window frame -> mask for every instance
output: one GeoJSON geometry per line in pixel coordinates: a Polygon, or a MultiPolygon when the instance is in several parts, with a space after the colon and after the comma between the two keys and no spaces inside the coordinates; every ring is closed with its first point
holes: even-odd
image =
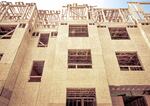
{"type": "Polygon", "coordinates": [[[58,31],[52,31],[50,35],[51,35],[52,38],[56,38],[58,34],[58,31]]]}
{"type": "Polygon", "coordinates": [[[80,106],[84,106],[90,103],[92,103],[92,106],[96,106],[97,103],[95,102],[97,102],[96,97],[96,92],[95,88],[67,88],[66,91],[66,106],[70,106],[70,104],[75,103],[76,105],[77,106],[80,104],[80,106]]]}
{"type": "Polygon", "coordinates": [[[92,57],[91,50],[89,49],[68,49],[68,57],[67,61],[68,69],[92,69],[92,57]],[[76,55],[71,55],[71,52],[74,52],[75,54],[76,55]],[[71,58],[75,58],[75,60],[71,60],[71,58]],[[82,53],[86,53],[86,55],[83,55],[82,53]],[[81,53],[81,54],[82,55],[78,55],[78,53],[81,53]],[[81,62],[76,62],[79,61],[81,62]],[[74,62],[71,62],[72,61],[74,62]],[[86,62],[88,63],[85,63],[86,62]]]}
{"type": "Polygon", "coordinates": [[[19,28],[25,28],[26,27],[26,23],[20,23],[18,27],[19,28]]]}
{"type": "Polygon", "coordinates": [[[0,53],[0,62],[2,60],[4,53],[0,53]]]}
{"type": "Polygon", "coordinates": [[[112,41],[113,40],[130,40],[130,37],[126,27],[108,27],[109,33],[112,41]],[[118,36],[119,35],[115,36],[114,37],[115,32],[117,32],[118,31],[117,35],[118,34],[120,35],[118,36]],[[128,36],[120,36],[122,34],[126,34],[128,36]],[[124,31],[124,33],[120,31],[120,30],[124,31]]]}
{"type": "Polygon", "coordinates": [[[45,61],[44,60],[34,60],[32,61],[31,71],[30,71],[29,79],[28,82],[41,82],[41,79],[43,74],[43,70],[44,70],[44,64],[45,64],[45,61]],[[41,65],[41,70],[40,70],[41,71],[41,75],[32,75],[32,73],[34,72],[33,69],[36,66],[36,64],[40,64],[40,61],[42,65],[41,65]],[[36,62],[37,62],[37,63],[36,62]],[[38,62],[39,62],[39,63],[38,62]]]}
{"type": "MultiPolygon", "coordinates": [[[[8,33],[7,31],[7,33],[3,34],[0,34],[0,39],[11,39],[17,27],[17,25],[15,24],[13,25],[0,25],[0,28],[2,28],[8,31],[8,33]],[[11,30],[9,29],[13,29],[11,30]],[[8,30],[9,30],[11,31],[9,31],[8,30]]],[[[0,33],[1,33],[1,32],[0,31],[0,33]]]]}
{"type": "Polygon", "coordinates": [[[36,37],[40,35],[40,32],[33,32],[32,35],[32,37],[36,37]]]}
{"type": "Polygon", "coordinates": [[[38,41],[37,47],[48,47],[49,39],[50,33],[40,33],[40,35],[38,41]],[[43,42],[40,40],[45,39],[47,40],[43,42]],[[44,37],[44,36],[48,38],[47,39],[45,38],[44,37]],[[42,37],[43,35],[43,39],[42,37]],[[45,42],[45,43],[44,44],[44,42],[45,42]]]}
{"type": "MultiPolygon", "coordinates": [[[[121,71],[144,71],[144,68],[141,61],[141,59],[139,57],[138,53],[136,51],[117,51],[115,53],[118,64],[121,71]],[[120,59],[124,57],[121,57],[121,58],[117,57],[117,53],[120,53],[121,54],[122,53],[122,54],[132,54],[134,56],[135,55],[138,62],[137,62],[138,64],[137,65],[128,65],[127,63],[126,65],[120,65],[121,63],[119,63],[119,59],[120,59]],[[139,65],[138,65],[139,64],[139,65]]],[[[127,55],[122,55],[122,56],[127,56],[127,55]]],[[[129,55],[128,59],[131,56],[129,55]]],[[[136,61],[134,60],[134,61],[136,61]]]]}
{"type": "Polygon", "coordinates": [[[89,37],[88,25],[86,24],[70,24],[69,27],[69,35],[68,33],[69,37],[89,37]]]}

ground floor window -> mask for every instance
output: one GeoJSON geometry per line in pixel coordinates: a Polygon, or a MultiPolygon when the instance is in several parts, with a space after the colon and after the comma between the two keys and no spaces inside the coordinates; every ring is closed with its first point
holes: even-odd
{"type": "Polygon", "coordinates": [[[109,87],[110,91],[110,93],[112,101],[113,106],[148,106],[150,91],[150,86],[148,85],[125,85],[115,86],[113,85],[109,87]]]}
{"type": "Polygon", "coordinates": [[[145,100],[144,96],[125,96],[123,97],[124,105],[127,106],[148,106],[145,100]]]}
{"type": "Polygon", "coordinates": [[[67,101],[66,106],[96,106],[96,99],[95,88],[67,88],[67,98],[66,103],[67,101]]]}

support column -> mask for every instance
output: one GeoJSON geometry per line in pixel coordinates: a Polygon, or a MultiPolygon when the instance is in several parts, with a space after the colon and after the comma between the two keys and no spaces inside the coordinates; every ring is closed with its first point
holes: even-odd
{"type": "Polygon", "coordinates": [[[113,96],[112,99],[112,106],[124,106],[124,104],[122,96],[113,96]]]}
{"type": "Polygon", "coordinates": [[[147,106],[150,106],[150,95],[145,95],[144,97],[147,104],[147,106]]]}

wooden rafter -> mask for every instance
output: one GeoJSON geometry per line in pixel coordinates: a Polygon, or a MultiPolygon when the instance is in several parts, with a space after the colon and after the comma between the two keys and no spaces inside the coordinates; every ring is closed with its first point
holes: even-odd
{"type": "Polygon", "coordinates": [[[89,6],[87,4],[79,5],[75,3],[74,4],[70,4],[66,6],[62,6],[64,7],[64,11],[63,9],[64,13],[62,13],[62,15],[67,17],[67,19],[79,20],[80,19],[88,19],[88,14],[89,6]]]}
{"type": "Polygon", "coordinates": [[[13,4],[9,2],[1,2],[1,4],[3,7],[2,9],[1,5],[0,8],[0,9],[4,11],[1,11],[5,13],[1,14],[4,15],[0,18],[3,18],[0,20],[9,21],[15,21],[15,22],[19,20],[29,20],[31,17],[31,13],[33,12],[31,12],[33,7],[35,4],[33,6],[33,3],[28,3],[24,4],[23,2],[15,2],[15,4],[13,4]],[[3,9],[4,8],[5,8],[5,10],[3,9]],[[7,6],[7,10],[6,8],[7,6]]]}
{"type": "Polygon", "coordinates": [[[39,10],[38,13],[39,23],[38,23],[41,27],[41,25],[46,26],[54,27],[58,26],[60,19],[60,11],[56,11],[52,10],[48,11],[50,10],[39,10]]]}
{"type": "Polygon", "coordinates": [[[34,3],[28,3],[18,2],[14,3],[3,1],[1,2],[0,3],[0,21],[7,21],[16,22],[21,20],[22,21],[26,21],[31,20],[35,22],[35,18],[38,17],[38,22],[37,20],[38,25],[36,26],[41,26],[49,28],[50,27],[54,27],[58,26],[62,19],[63,20],[91,20],[95,23],[99,23],[110,22],[120,23],[124,22],[127,23],[131,23],[135,24],[137,22],[141,22],[145,21],[146,22],[150,22],[150,13],[144,13],[143,8],[142,10],[142,5],[149,5],[150,3],[150,2],[128,2],[129,6],[129,8],[113,9],[105,8],[97,8],[94,6],[89,6],[86,4],[80,5],[76,3],[72,4],[69,4],[65,6],[63,6],[62,11],[48,10],[37,10],[36,8],[36,4],[34,3]],[[36,9],[36,13],[35,11],[36,9]]]}

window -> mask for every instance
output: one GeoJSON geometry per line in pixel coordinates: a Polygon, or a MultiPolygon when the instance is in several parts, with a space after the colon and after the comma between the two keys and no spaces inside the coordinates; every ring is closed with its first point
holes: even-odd
{"type": "Polygon", "coordinates": [[[143,93],[145,95],[150,95],[150,90],[144,90],[143,93]]]}
{"type": "Polygon", "coordinates": [[[51,37],[56,37],[58,33],[59,32],[51,32],[51,37]]]}
{"type": "Polygon", "coordinates": [[[140,23],[143,25],[150,25],[150,23],[140,23]]]}
{"type": "Polygon", "coordinates": [[[125,27],[111,27],[110,29],[109,27],[110,36],[111,34],[111,39],[116,40],[126,39],[130,39],[127,31],[125,27]]]}
{"type": "Polygon", "coordinates": [[[139,60],[136,52],[116,52],[116,56],[121,70],[124,71],[142,71],[143,70],[143,66],[142,68],[141,64],[139,60]]]}
{"type": "Polygon", "coordinates": [[[69,37],[88,37],[88,29],[87,25],[69,25],[69,37]]]}
{"type": "Polygon", "coordinates": [[[144,98],[144,96],[123,96],[124,105],[127,106],[148,106],[146,103],[146,102],[144,98]]]}
{"type": "Polygon", "coordinates": [[[131,28],[137,28],[137,25],[129,25],[126,27],[131,28]]]}
{"type": "Polygon", "coordinates": [[[2,59],[3,55],[3,53],[0,53],[0,61],[2,59]]]}
{"type": "Polygon", "coordinates": [[[20,23],[19,26],[19,28],[25,28],[26,24],[24,23],[20,23]]]}
{"type": "Polygon", "coordinates": [[[48,45],[49,33],[42,33],[44,34],[40,34],[40,37],[38,43],[38,47],[47,47],[48,45]]]}
{"type": "Polygon", "coordinates": [[[110,89],[110,93],[112,100],[112,102],[113,106],[148,106],[147,103],[148,101],[143,97],[148,94],[150,87],[149,89],[149,85],[123,85],[115,86],[113,85],[109,87],[110,89]],[[144,91],[147,90],[146,92],[144,91]]]}
{"type": "Polygon", "coordinates": [[[95,23],[89,23],[89,25],[95,25],[95,23]]]}
{"type": "Polygon", "coordinates": [[[79,50],[81,49],[69,49],[68,52],[68,68],[92,68],[91,51],[89,50],[83,49],[79,50]]]}
{"type": "Polygon", "coordinates": [[[0,39],[10,39],[12,36],[15,30],[16,26],[17,25],[0,25],[0,39]]]}
{"type": "Polygon", "coordinates": [[[66,106],[96,106],[96,99],[95,88],[67,88],[67,95],[66,106]]]}
{"type": "Polygon", "coordinates": [[[44,61],[33,61],[33,64],[30,76],[29,82],[40,82],[41,81],[42,73],[43,73],[44,61]]]}
{"type": "Polygon", "coordinates": [[[106,26],[102,25],[98,25],[97,28],[106,28],[106,26]]]}
{"type": "Polygon", "coordinates": [[[32,36],[39,36],[39,32],[34,32],[33,31],[32,36]]]}
{"type": "Polygon", "coordinates": [[[61,23],[61,25],[67,25],[67,23],[61,23]]]}

